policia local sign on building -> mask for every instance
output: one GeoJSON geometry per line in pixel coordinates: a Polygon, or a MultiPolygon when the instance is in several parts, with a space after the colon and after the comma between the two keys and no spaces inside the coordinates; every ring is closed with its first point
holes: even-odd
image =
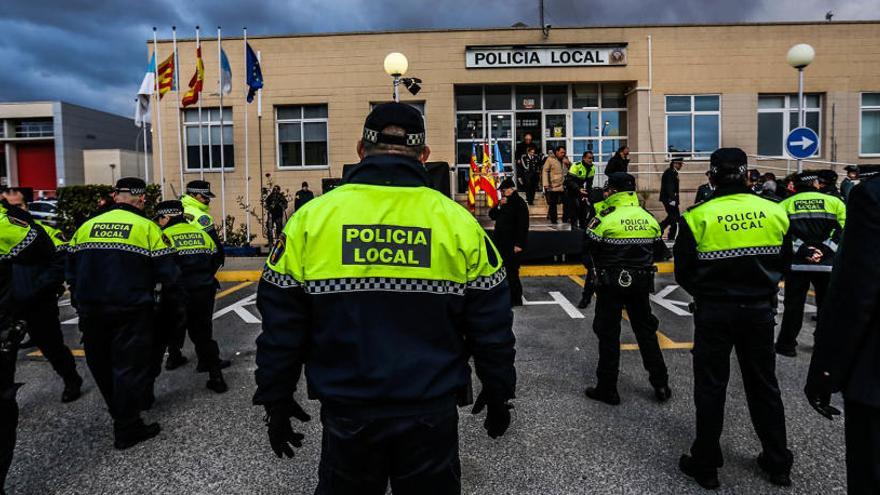
{"type": "Polygon", "coordinates": [[[477,68],[534,67],[622,66],[627,64],[626,44],[616,45],[575,45],[553,46],[544,45],[528,46],[476,46],[466,47],[466,68],[477,68]]]}

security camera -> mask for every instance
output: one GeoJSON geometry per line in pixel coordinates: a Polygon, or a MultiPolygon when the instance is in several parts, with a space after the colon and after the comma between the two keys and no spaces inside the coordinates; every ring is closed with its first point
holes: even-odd
{"type": "Polygon", "coordinates": [[[550,25],[552,24],[545,24],[542,28],[543,35],[545,38],[549,37],[550,30],[552,26],[550,25]]]}

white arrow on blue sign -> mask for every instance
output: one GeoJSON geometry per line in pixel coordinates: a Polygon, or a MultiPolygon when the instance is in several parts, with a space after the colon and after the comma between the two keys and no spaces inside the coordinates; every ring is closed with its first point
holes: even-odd
{"type": "Polygon", "coordinates": [[[815,155],[819,145],[819,139],[817,134],[812,129],[805,127],[799,127],[791,131],[786,138],[786,150],[789,156],[795,159],[804,159],[815,155]]]}

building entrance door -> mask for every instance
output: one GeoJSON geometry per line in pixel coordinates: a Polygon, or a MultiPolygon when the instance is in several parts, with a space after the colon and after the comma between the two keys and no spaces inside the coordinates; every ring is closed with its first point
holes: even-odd
{"type": "Polygon", "coordinates": [[[492,154],[492,161],[496,160],[494,147],[497,142],[500,151],[505,173],[510,173],[515,174],[515,167],[513,167],[514,136],[513,127],[513,112],[488,112],[490,153],[492,154]]]}
{"type": "Polygon", "coordinates": [[[515,121],[516,151],[516,155],[513,159],[518,160],[520,156],[526,152],[524,144],[524,138],[525,134],[531,134],[533,139],[532,143],[536,146],[538,156],[543,152],[541,127],[542,117],[540,111],[529,111],[527,112],[517,112],[515,121]]]}

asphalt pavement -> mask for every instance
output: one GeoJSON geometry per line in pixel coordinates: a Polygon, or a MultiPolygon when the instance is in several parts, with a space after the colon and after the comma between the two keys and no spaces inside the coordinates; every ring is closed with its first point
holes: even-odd
{"type": "MultiPolygon", "coordinates": [[[[501,440],[489,440],[482,428],[482,420],[460,409],[460,430],[463,494],[684,494],[705,492],[677,471],[677,458],[689,449],[694,427],[690,346],[694,329],[687,308],[688,296],[666,275],[659,276],[653,307],[660,321],[660,335],[674,396],[668,404],[656,404],[627,322],[623,324],[620,393],[623,403],[615,408],[584,398],[583,389],[594,381],[597,340],[592,332],[593,306],[581,311],[575,307],[581,291],[575,276],[524,278],[526,306],[514,309],[517,340],[518,395],[511,429],[501,440]]],[[[196,374],[194,362],[158,378],[156,405],[145,417],[161,423],[163,430],[157,438],[122,452],[113,450],[111,420],[81,356],[76,363],[86,378],[83,398],[71,404],[60,404],[62,384],[44,358],[33,355],[34,349],[22,351],[17,378],[26,385],[18,392],[21,411],[18,446],[6,489],[12,494],[312,494],[316,484],[321,435],[317,403],[298,398],[315,419],[294,428],[306,433],[305,445],[292,460],[275,458],[266,439],[262,408],[252,407],[255,339],[259,332],[259,314],[254,306],[256,283],[225,283],[216,304],[215,333],[223,354],[234,362],[225,373],[230,390],[221,396],[205,389],[206,374],[196,374]]],[[[794,453],[793,486],[787,490],[771,486],[754,463],[760,447],[750,422],[737,365],[733,358],[722,447],[727,461],[720,474],[722,493],[845,493],[843,421],[828,422],[813,412],[801,394],[811,352],[814,308],[808,307],[798,358],[777,358],[778,375],[785,403],[790,448],[794,453]]],[[[74,311],[65,305],[62,310],[66,340],[82,356],[74,311]]],[[[184,353],[194,361],[192,346],[188,342],[184,353]]]]}

